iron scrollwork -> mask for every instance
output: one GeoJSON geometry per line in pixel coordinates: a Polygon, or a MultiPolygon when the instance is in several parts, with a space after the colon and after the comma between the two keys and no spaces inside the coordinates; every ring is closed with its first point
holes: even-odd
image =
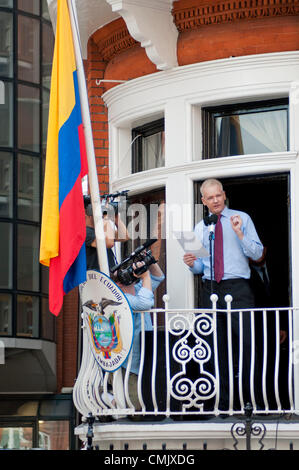
{"type": "Polygon", "coordinates": [[[238,445],[239,443],[238,438],[246,437],[246,450],[251,450],[251,437],[259,437],[258,442],[260,446],[258,450],[263,450],[264,446],[263,442],[266,432],[266,428],[264,424],[252,421],[252,405],[248,403],[245,407],[245,414],[246,418],[244,422],[235,422],[231,428],[231,434],[233,438],[234,442],[233,446],[235,450],[238,450],[238,445]]]}

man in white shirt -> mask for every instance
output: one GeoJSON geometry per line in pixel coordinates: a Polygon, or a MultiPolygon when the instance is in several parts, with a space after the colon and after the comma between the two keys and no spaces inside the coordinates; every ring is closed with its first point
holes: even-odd
{"type": "MultiPolygon", "coordinates": [[[[210,297],[212,292],[218,295],[217,309],[226,309],[227,305],[224,299],[228,293],[233,297],[231,308],[236,309],[255,308],[254,295],[249,282],[250,274],[249,258],[256,260],[262,256],[263,246],[258,236],[254,225],[249,215],[244,212],[230,209],[225,205],[226,195],[220,181],[213,179],[208,179],[201,185],[202,202],[209,210],[209,214],[215,214],[218,218],[215,230],[215,238],[212,244],[212,258],[214,262],[211,273],[211,257],[197,258],[193,253],[184,254],[184,261],[193,273],[202,275],[203,285],[200,302],[202,308],[212,308],[210,297]],[[217,236],[220,241],[216,248],[217,236]]],[[[217,316],[217,338],[220,378],[220,409],[226,409],[228,405],[228,365],[227,342],[227,317],[220,312],[217,316]]],[[[252,400],[249,384],[250,361],[251,355],[251,334],[250,313],[246,312],[243,316],[243,388],[245,403],[252,400]]],[[[240,375],[239,364],[239,312],[233,312],[232,321],[233,370],[235,378],[240,375]]],[[[194,231],[200,239],[204,247],[210,252],[210,233],[209,228],[202,219],[196,226],[194,231]]]]}
{"type": "MultiPolygon", "coordinates": [[[[225,204],[226,196],[220,181],[213,179],[209,179],[204,182],[201,187],[202,199],[203,204],[208,207],[210,214],[221,215],[220,222],[222,226],[223,236],[223,274],[222,278],[219,282],[215,281],[214,271],[211,278],[210,257],[202,258],[198,258],[194,255],[189,253],[184,255],[184,261],[189,267],[194,274],[202,274],[204,288],[203,297],[201,300],[201,307],[211,307],[210,297],[211,293],[210,284],[212,278],[213,284],[213,293],[217,294],[219,298],[218,303],[218,308],[227,308],[223,298],[227,294],[231,294],[233,298],[232,308],[249,308],[254,306],[254,299],[249,284],[250,273],[249,258],[256,260],[262,257],[263,247],[250,216],[244,212],[234,210],[227,208],[225,204]]],[[[206,249],[210,252],[209,243],[209,229],[202,220],[196,226],[194,230],[206,249]]],[[[212,255],[216,263],[217,257],[214,249],[212,255]]]]}

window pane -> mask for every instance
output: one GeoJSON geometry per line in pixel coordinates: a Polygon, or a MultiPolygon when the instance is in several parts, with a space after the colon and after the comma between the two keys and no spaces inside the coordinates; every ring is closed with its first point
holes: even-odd
{"type": "Polygon", "coordinates": [[[165,141],[164,122],[164,118],[157,120],[135,128],[132,131],[132,138],[133,142],[132,153],[132,172],[138,172],[165,166],[165,141]]]}
{"type": "Polygon", "coordinates": [[[13,169],[12,154],[4,152],[0,152],[0,217],[12,217],[12,206],[13,200],[12,202],[13,192],[13,169]]]}
{"type": "Polygon", "coordinates": [[[39,288],[39,229],[33,226],[18,224],[18,252],[17,275],[17,288],[21,290],[33,290],[37,291],[39,288]]]}
{"type": "Polygon", "coordinates": [[[38,89],[29,86],[19,85],[18,90],[18,146],[21,148],[38,152],[40,148],[40,94],[38,89]]]}
{"type": "Polygon", "coordinates": [[[39,421],[39,447],[43,449],[50,450],[69,450],[69,421],[39,421]]]}
{"type": "Polygon", "coordinates": [[[233,155],[252,154],[287,151],[287,109],[282,110],[275,110],[260,112],[254,112],[246,114],[240,114],[220,116],[215,119],[216,143],[216,157],[233,155]]]}
{"type": "Polygon", "coordinates": [[[0,146],[7,147],[13,147],[13,91],[12,84],[4,81],[4,102],[0,106],[0,123],[1,121],[0,130],[0,146]]]}
{"type": "Polygon", "coordinates": [[[48,6],[47,0],[42,0],[42,14],[43,18],[47,19],[45,20],[50,20],[50,18],[48,6]]]}
{"type": "Polygon", "coordinates": [[[8,294],[0,294],[0,336],[11,335],[12,333],[12,313],[11,315],[12,309],[11,296],[8,294]]]}
{"type": "Polygon", "coordinates": [[[36,83],[39,83],[40,79],[40,68],[39,64],[40,52],[40,24],[38,20],[20,15],[18,19],[18,79],[24,80],[36,83]]]}
{"type": "Polygon", "coordinates": [[[42,153],[45,157],[46,153],[47,136],[48,126],[49,104],[50,91],[44,89],[43,91],[43,95],[42,116],[42,153]]]}
{"type": "Polygon", "coordinates": [[[143,139],[143,148],[142,152],[143,166],[143,170],[147,170],[155,168],[163,167],[165,164],[165,156],[164,135],[164,131],[149,136],[144,138],[143,139]]]}
{"type": "Polygon", "coordinates": [[[34,14],[39,15],[40,13],[39,5],[40,1],[41,0],[18,0],[18,9],[34,14]]]}
{"type": "Polygon", "coordinates": [[[0,12],[0,76],[12,77],[13,71],[13,29],[12,14],[5,12],[0,12]]]}
{"type": "Polygon", "coordinates": [[[40,180],[39,165],[40,163],[38,158],[25,155],[19,155],[18,158],[18,218],[35,221],[39,221],[40,209],[40,203],[39,188],[40,180]]]}
{"type": "Polygon", "coordinates": [[[55,341],[55,316],[49,312],[49,306],[48,299],[43,297],[42,302],[42,338],[45,339],[52,341],[55,341]]]}
{"type": "Polygon", "coordinates": [[[42,419],[46,419],[51,416],[56,418],[71,417],[73,412],[72,407],[72,401],[68,399],[43,399],[40,404],[39,415],[42,419]]]}
{"type": "Polygon", "coordinates": [[[1,417],[6,416],[12,417],[15,416],[30,416],[32,417],[37,415],[39,402],[37,401],[29,401],[24,399],[22,400],[10,399],[12,400],[0,399],[0,413],[1,417]]]}
{"type": "Polygon", "coordinates": [[[43,24],[42,27],[43,40],[42,63],[42,83],[45,88],[50,89],[51,75],[52,65],[54,46],[54,35],[52,26],[47,24],[43,24]]]}
{"type": "Polygon", "coordinates": [[[13,0],[0,0],[0,6],[9,7],[13,7],[13,0]]]}
{"type": "Polygon", "coordinates": [[[42,293],[47,294],[48,294],[49,290],[49,268],[43,265],[40,265],[41,271],[41,276],[42,284],[41,289],[42,287],[42,293]]]}
{"type": "Polygon", "coordinates": [[[17,301],[17,336],[35,337],[39,337],[39,299],[36,297],[21,295],[19,295],[17,301]]]}
{"type": "Polygon", "coordinates": [[[33,427],[0,427],[0,449],[31,449],[33,446],[33,427]]]}
{"type": "Polygon", "coordinates": [[[0,222],[0,257],[1,261],[0,278],[0,288],[12,288],[12,225],[4,222],[0,222]]]}

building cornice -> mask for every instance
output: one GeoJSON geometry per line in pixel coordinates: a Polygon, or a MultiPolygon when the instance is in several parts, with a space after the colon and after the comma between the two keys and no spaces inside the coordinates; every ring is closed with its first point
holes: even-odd
{"type": "Polygon", "coordinates": [[[173,12],[174,22],[179,32],[183,32],[203,26],[227,23],[244,20],[259,19],[263,19],[271,17],[284,16],[294,16],[299,15],[299,0],[261,0],[252,0],[249,2],[245,0],[241,0],[237,2],[233,0],[204,0],[200,2],[193,0],[182,0],[174,3],[173,12]]]}
{"type": "Polygon", "coordinates": [[[104,61],[108,62],[121,52],[125,51],[138,44],[138,42],[130,35],[127,27],[125,22],[121,17],[100,29],[91,37],[97,46],[99,53],[104,61]]]}

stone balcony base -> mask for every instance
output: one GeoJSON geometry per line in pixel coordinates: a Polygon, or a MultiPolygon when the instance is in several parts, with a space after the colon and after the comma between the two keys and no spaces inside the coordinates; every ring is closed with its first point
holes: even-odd
{"type": "MultiPolygon", "coordinates": [[[[110,422],[102,422],[96,421],[93,425],[93,437],[92,444],[94,449],[103,450],[184,450],[247,450],[245,433],[241,436],[236,435],[235,428],[245,429],[245,417],[236,417],[216,418],[193,421],[175,421],[167,417],[162,421],[149,421],[150,417],[146,417],[146,421],[131,421],[128,417],[110,422]]],[[[295,416],[258,416],[252,420],[252,424],[262,423],[265,427],[264,436],[251,434],[250,443],[250,450],[299,450],[299,418],[295,416]]],[[[75,433],[84,443],[87,439],[88,423],[83,423],[76,428],[75,433]]]]}

